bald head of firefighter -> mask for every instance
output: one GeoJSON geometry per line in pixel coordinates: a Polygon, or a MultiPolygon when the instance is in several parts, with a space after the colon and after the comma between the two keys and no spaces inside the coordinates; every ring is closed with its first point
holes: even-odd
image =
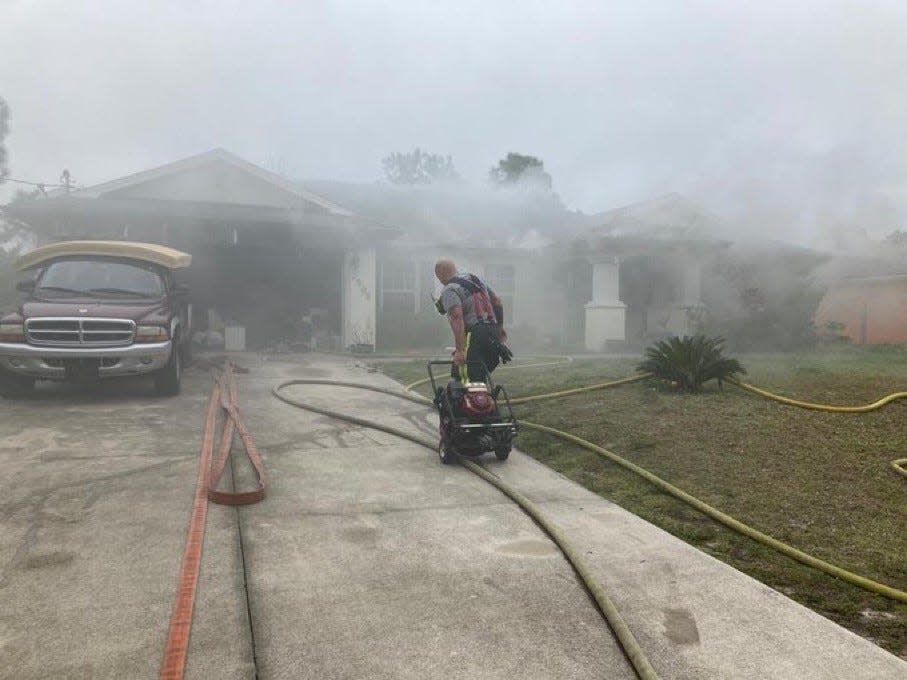
{"type": "Polygon", "coordinates": [[[439,312],[446,314],[454,336],[455,350],[453,354],[452,378],[466,382],[485,382],[488,374],[496,368],[502,359],[507,363],[512,355],[504,343],[507,337],[503,327],[504,313],[502,302],[498,295],[476,275],[466,272],[459,272],[452,260],[442,259],[435,264],[435,274],[443,286],[438,306],[439,312]]]}

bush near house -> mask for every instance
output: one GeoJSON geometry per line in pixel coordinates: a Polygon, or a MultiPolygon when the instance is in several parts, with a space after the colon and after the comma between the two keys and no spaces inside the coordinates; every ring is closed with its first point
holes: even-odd
{"type": "Polygon", "coordinates": [[[821,344],[825,345],[838,344],[845,344],[851,342],[851,338],[845,334],[846,328],[846,324],[836,321],[827,321],[818,328],[818,338],[821,344]]]}
{"type": "Polygon", "coordinates": [[[735,351],[793,351],[814,346],[818,339],[814,319],[826,288],[815,281],[812,273],[825,260],[814,254],[797,252],[781,254],[771,252],[726,254],[703,272],[703,300],[708,311],[701,328],[705,334],[724,337],[729,348],[735,351]]]}
{"type": "Polygon", "coordinates": [[[671,338],[658,342],[646,349],[646,359],[637,366],[638,370],[667,381],[673,386],[688,392],[700,392],[705,382],[717,380],[719,384],[740,374],[747,373],[738,360],[723,356],[724,338],[708,338],[702,335],[671,338]]]}

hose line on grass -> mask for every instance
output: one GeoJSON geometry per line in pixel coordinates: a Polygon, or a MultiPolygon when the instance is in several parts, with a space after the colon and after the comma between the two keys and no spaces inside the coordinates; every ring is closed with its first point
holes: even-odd
{"type": "Polygon", "coordinates": [[[589,392],[602,390],[639,382],[650,377],[649,374],[642,374],[617,380],[554,392],[514,398],[510,400],[510,404],[522,404],[564,397],[589,392]]]}
{"type": "Polygon", "coordinates": [[[734,380],[728,380],[729,383],[744,390],[776,402],[804,409],[832,413],[868,413],[879,409],[895,401],[907,398],[907,392],[898,392],[887,395],[876,401],[869,404],[853,406],[840,406],[808,402],[797,400],[773,393],[750,384],[734,380]]]}
{"type": "MultiPolygon", "coordinates": [[[[593,598],[614,634],[640,680],[658,680],[658,676],[632,632],[604,588],[595,578],[590,567],[578,549],[569,541],[563,531],[540,511],[539,507],[516,489],[473,461],[461,458],[461,463],[469,470],[494,486],[511,499],[547,533],[563,553],[593,598]]],[[[385,432],[435,450],[438,445],[435,441],[392,426],[317,406],[297,400],[282,394],[282,389],[295,385],[326,385],[365,389],[407,399],[416,403],[430,405],[430,401],[421,397],[370,385],[351,382],[320,380],[292,380],[278,385],[272,390],[275,397],[292,406],[361,426],[385,432]]]]}
{"type": "MultiPolygon", "coordinates": [[[[586,449],[642,477],[657,487],[731,529],[802,563],[863,589],[903,603],[907,603],[907,592],[892,587],[847,570],[806,553],[762,532],[719,510],[617,454],[574,435],[548,426],[521,420],[521,424],[527,428],[547,433],[586,449]]],[[[300,384],[340,386],[368,390],[393,396],[423,405],[431,405],[431,401],[420,395],[362,383],[324,380],[292,380],[274,387],[274,395],[287,403],[333,417],[342,417],[341,414],[292,400],[281,393],[284,388],[300,384]]],[[[362,425],[388,431],[385,426],[369,421],[361,421],[362,425]]],[[[898,466],[898,471],[907,476],[903,469],[898,466]]],[[[413,439],[407,434],[400,434],[406,438],[413,439]]],[[[539,398],[549,395],[533,395],[539,398]]],[[[907,463],[906,459],[895,462],[907,463]]],[[[433,441],[429,448],[435,448],[433,441]]],[[[399,434],[399,430],[390,433],[399,434]]],[[[423,444],[428,440],[418,441],[423,444]]]]}
{"type": "MultiPolygon", "coordinates": [[[[809,410],[831,413],[845,413],[860,414],[875,411],[893,402],[907,397],[907,392],[896,392],[885,396],[869,404],[853,406],[840,406],[801,401],[779,395],[746,383],[729,379],[729,383],[741,389],[776,402],[809,410]]],[[[907,478],[907,457],[890,461],[890,467],[901,476],[907,478]]]]}
{"type": "Polygon", "coordinates": [[[684,502],[725,526],[739,533],[800,562],[866,590],[907,604],[907,592],[892,587],[852,572],[808,554],[758,530],[723,512],[664,480],[652,473],[613,452],[574,435],[542,425],[525,421],[520,421],[525,427],[550,434],[588,450],[635,473],[667,493],[684,502]]]}

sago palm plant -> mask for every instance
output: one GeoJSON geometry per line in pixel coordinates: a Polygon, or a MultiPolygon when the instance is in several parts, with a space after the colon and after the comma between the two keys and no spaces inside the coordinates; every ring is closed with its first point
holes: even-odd
{"type": "Polygon", "coordinates": [[[737,375],[747,373],[738,360],[723,356],[724,346],[724,339],[720,337],[708,338],[702,334],[693,336],[675,337],[661,341],[645,350],[646,359],[638,365],[638,370],[677,384],[681,389],[692,392],[699,392],[706,381],[716,379],[721,384],[737,375]]]}

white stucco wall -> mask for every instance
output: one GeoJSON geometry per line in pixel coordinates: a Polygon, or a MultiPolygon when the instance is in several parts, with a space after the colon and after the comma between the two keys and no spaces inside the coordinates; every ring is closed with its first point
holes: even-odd
{"type": "Polygon", "coordinates": [[[357,344],[376,345],[376,284],[377,280],[376,253],[374,249],[359,249],[345,254],[343,265],[343,318],[342,341],[344,349],[357,344]]]}

